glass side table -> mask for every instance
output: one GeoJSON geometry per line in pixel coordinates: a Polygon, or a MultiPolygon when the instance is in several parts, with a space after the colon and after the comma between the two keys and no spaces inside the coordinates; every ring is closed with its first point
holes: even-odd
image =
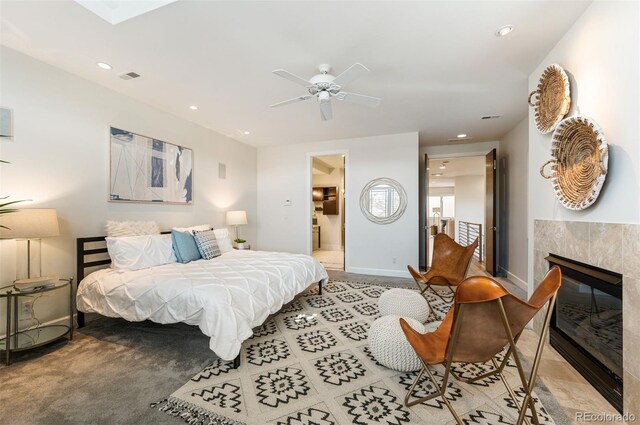
{"type": "Polygon", "coordinates": [[[6,364],[10,365],[11,353],[28,350],[48,344],[68,336],[69,340],[73,340],[73,279],[61,279],[51,286],[39,288],[27,291],[21,291],[11,285],[0,288],[0,299],[6,298],[6,337],[0,340],[0,353],[4,352],[6,364]],[[19,325],[21,304],[19,300],[25,297],[33,297],[33,304],[41,296],[48,292],[69,290],[69,324],[42,325],[32,314],[32,318],[38,323],[20,331],[19,325]]]}

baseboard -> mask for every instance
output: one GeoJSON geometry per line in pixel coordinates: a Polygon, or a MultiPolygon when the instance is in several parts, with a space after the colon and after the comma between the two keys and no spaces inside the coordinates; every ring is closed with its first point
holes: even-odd
{"type": "Polygon", "coordinates": [[[397,270],[381,269],[365,268],[351,267],[347,267],[346,272],[353,273],[369,275],[380,276],[392,277],[407,278],[412,278],[408,271],[397,270]]]}
{"type": "Polygon", "coordinates": [[[524,281],[514,274],[508,271],[507,272],[507,278],[526,293],[528,292],[528,286],[527,282],[524,281]]]}

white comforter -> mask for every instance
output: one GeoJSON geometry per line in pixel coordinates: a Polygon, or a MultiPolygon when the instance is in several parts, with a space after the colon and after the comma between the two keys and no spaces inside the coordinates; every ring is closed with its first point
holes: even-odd
{"type": "Polygon", "coordinates": [[[210,347],[221,359],[232,360],[239,354],[242,342],[251,336],[253,328],[262,324],[270,314],[274,313],[313,283],[328,279],[326,271],[318,261],[307,255],[243,250],[234,250],[212,260],[200,260],[185,264],[175,263],[134,271],[122,271],[111,269],[103,269],[90,274],[79,285],[77,296],[77,306],[80,311],[98,313],[105,316],[123,318],[129,321],[151,320],[158,323],[173,323],[182,322],[198,326],[204,334],[210,337],[210,347]]]}

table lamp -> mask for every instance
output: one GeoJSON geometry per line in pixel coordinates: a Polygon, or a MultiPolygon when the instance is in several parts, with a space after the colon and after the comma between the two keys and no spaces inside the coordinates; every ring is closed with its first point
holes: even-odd
{"type": "MultiPolygon", "coordinates": [[[[57,277],[41,277],[41,238],[60,235],[56,209],[30,209],[19,209],[12,213],[0,215],[0,239],[15,239],[19,241],[26,241],[26,276],[22,272],[22,267],[17,267],[17,279],[13,284],[19,289],[23,290],[43,286],[57,281],[57,277]],[[34,252],[35,260],[31,257],[34,252]]],[[[17,260],[18,266],[24,260],[24,256],[20,254],[20,247],[18,246],[17,260]]]]}
{"type": "Polygon", "coordinates": [[[235,227],[235,232],[236,236],[235,239],[236,243],[239,239],[238,228],[239,225],[245,225],[248,223],[247,218],[246,211],[242,210],[237,210],[235,211],[228,211],[226,214],[226,221],[227,225],[231,225],[235,227]]]}
{"type": "Polygon", "coordinates": [[[430,228],[430,232],[432,236],[433,236],[437,235],[439,226],[438,225],[438,220],[440,216],[441,208],[439,207],[433,207],[432,210],[434,219],[436,224],[431,226],[430,228]]]}

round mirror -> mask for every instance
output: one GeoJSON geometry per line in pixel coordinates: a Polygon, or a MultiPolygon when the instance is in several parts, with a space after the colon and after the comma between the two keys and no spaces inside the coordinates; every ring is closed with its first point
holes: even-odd
{"type": "Polygon", "coordinates": [[[377,178],[368,183],[363,189],[360,196],[360,207],[366,218],[377,224],[387,224],[392,223],[399,219],[403,214],[407,205],[407,196],[405,191],[401,184],[392,179],[386,178],[377,178]]]}

